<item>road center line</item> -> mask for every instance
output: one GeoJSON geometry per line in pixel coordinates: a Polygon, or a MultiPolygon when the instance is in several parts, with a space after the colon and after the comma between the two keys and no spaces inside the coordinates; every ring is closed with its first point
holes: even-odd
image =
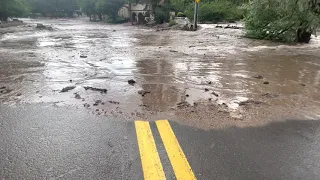
{"type": "Polygon", "coordinates": [[[196,178],[180,145],[168,121],[166,120],[159,120],[161,121],[156,121],[156,124],[160,134],[162,140],[168,155],[173,168],[176,176],[177,180],[196,180],[196,178]]]}
{"type": "Polygon", "coordinates": [[[164,180],[166,179],[160,159],[152,133],[149,122],[139,121],[135,121],[135,125],[139,148],[143,171],[145,180],[164,180]]]}

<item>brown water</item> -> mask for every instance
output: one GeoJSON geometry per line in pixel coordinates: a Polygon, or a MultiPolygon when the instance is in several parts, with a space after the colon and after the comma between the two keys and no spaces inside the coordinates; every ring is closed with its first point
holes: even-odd
{"type": "Polygon", "coordinates": [[[97,114],[121,114],[133,121],[137,116],[142,118],[171,117],[179,118],[184,115],[184,121],[194,123],[195,119],[203,124],[220,124],[226,121],[231,121],[225,124],[234,124],[234,117],[251,125],[264,120],[286,117],[320,119],[320,37],[314,37],[309,45],[289,45],[246,39],[241,37],[243,31],[217,28],[213,25],[202,25],[202,29],[196,32],[172,31],[156,31],[152,29],[135,27],[128,25],[110,25],[99,23],[91,23],[83,20],[24,20],[33,27],[23,26],[5,29],[8,33],[2,35],[0,39],[0,88],[5,85],[6,89],[0,95],[0,101],[5,104],[11,105],[23,103],[53,103],[58,106],[74,106],[80,108],[86,103],[90,104],[89,110],[97,114]],[[36,22],[54,26],[53,30],[38,30],[34,29],[36,22]],[[84,89],[85,86],[108,89],[107,95],[84,89]],[[187,101],[192,107],[185,108],[177,108],[177,103],[187,101]],[[69,92],[60,93],[61,89],[68,86],[77,86],[69,92]],[[239,103],[247,100],[253,100],[260,104],[251,103],[239,107],[239,103]],[[228,112],[218,121],[214,120],[218,112],[228,112]],[[139,95],[138,91],[143,89],[151,92],[143,96],[139,95]],[[128,79],[133,79],[137,82],[133,87],[127,83],[128,79]],[[105,104],[93,106],[95,100],[102,100],[105,104]],[[76,99],[74,93],[80,94],[81,99],[76,99]],[[263,79],[252,78],[256,75],[261,75],[263,79]],[[121,104],[110,103],[107,101],[115,101],[121,104]],[[218,93],[219,97],[214,96],[212,92],[218,93]],[[79,58],[85,54],[88,58],[79,58]],[[266,80],[270,84],[263,84],[266,80]],[[207,109],[211,105],[215,107],[207,109]],[[195,102],[197,107],[193,106],[195,102]]]}

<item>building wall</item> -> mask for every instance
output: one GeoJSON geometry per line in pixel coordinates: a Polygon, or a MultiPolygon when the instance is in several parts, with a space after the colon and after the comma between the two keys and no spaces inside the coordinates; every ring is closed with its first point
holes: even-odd
{"type": "MultiPolygon", "coordinates": [[[[138,15],[140,13],[145,14],[147,12],[152,10],[152,9],[151,5],[145,4],[141,4],[137,3],[139,4],[132,3],[131,6],[131,13],[136,13],[138,15]]],[[[129,11],[129,8],[126,8],[130,5],[126,4],[125,3],[124,7],[121,8],[118,13],[120,17],[126,18],[130,18],[131,15],[129,11]]]]}

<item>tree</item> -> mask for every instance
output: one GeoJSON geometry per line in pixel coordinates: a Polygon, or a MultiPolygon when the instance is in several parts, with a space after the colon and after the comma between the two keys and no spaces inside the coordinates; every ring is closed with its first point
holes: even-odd
{"type": "Polygon", "coordinates": [[[246,16],[245,20],[246,36],[253,38],[264,39],[280,41],[287,42],[303,42],[308,43],[310,39],[312,33],[320,26],[319,7],[319,3],[315,0],[254,0],[249,3],[247,18],[246,16]]]}
{"type": "Polygon", "coordinates": [[[97,12],[102,14],[106,15],[111,18],[113,22],[116,22],[118,14],[118,11],[123,7],[126,2],[126,0],[98,0],[96,4],[96,8],[97,12]]]}
{"type": "Polygon", "coordinates": [[[23,0],[1,0],[0,3],[0,19],[4,21],[7,21],[8,18],[11,17],[21,16],[27,13],[28,12],[28,8],[26,2],[23,0]]]}

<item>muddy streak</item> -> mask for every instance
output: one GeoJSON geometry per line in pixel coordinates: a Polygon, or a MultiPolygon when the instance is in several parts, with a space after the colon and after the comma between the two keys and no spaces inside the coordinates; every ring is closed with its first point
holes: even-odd
{"type": "Polygon", "coordinates": [[[7,86],[12,91],[0,94],[0,101],[7,104],[24,103],[54,103],[58,105],[68,105],[83,107],[85,103],[90,105],[89,109],[97,114],[123,114],[133,121],[136,117],[145,118],[170,117],[174,119],[182,119],[186,122],[200,127],[213,125],[238,123],[257,124],[264,119],[272,119],[292,115],[313,118],[319,117],[320,111],[320,64],[319,57],[320,38],[315,38],[307,45],[285,45],[263,41],[259,41],[242,38],[242,30],[214,28],[214,25],[202,25],[202,30],[195,32],[169,31],[157,31],[150,29],[146,29],[124,25],[110,25],[99,23],[90,23],[83,20],[23,20],[33,26],[10,28],[9,33],[3,34],[0,40],[0,55],[1,59],[0,76],[0,86],[7,86]],[[203,108],[195,107],[191,109],[177,109],[177,104],[186,101],[192,106],[196,103],[202,102],[206,104],[203,108]],[[37,22],[52,26],[54,30],[37,30],[33,28],[37,22]],[[263,102],[262,106],[251,105],[239,106],[240,102],[249,100],[263,102]],[[84,86],[109,90],[106,94],[92,91],[85,91],[84,86]],[[76,88],[64,93],[59,92],[64,88],[69,86],[76,86],[76,88]],[[218,114],[224,119],[224,123],[212,119],[218,114]],[[138,95],[139,90],[151,91],[144,96],[138,95]],[[128,84],[129,79],[134,79],[137,83],[133,86],[128,84]],[[105,102],[96,107],[92,105],[98,100],[105,102]],[[227,106],[225,111],[219,108],[224,102],[227,106]],[[196,113],[192,118],[183,115],[189,113],[196,113]],[[106,103],[113,100],[121,104],[106,103]],[[257,75],[261,75],[262,79],[252,78],[257,75]],[[74,93],[78,94],[81,98],[76,98],[74,93]]]}

